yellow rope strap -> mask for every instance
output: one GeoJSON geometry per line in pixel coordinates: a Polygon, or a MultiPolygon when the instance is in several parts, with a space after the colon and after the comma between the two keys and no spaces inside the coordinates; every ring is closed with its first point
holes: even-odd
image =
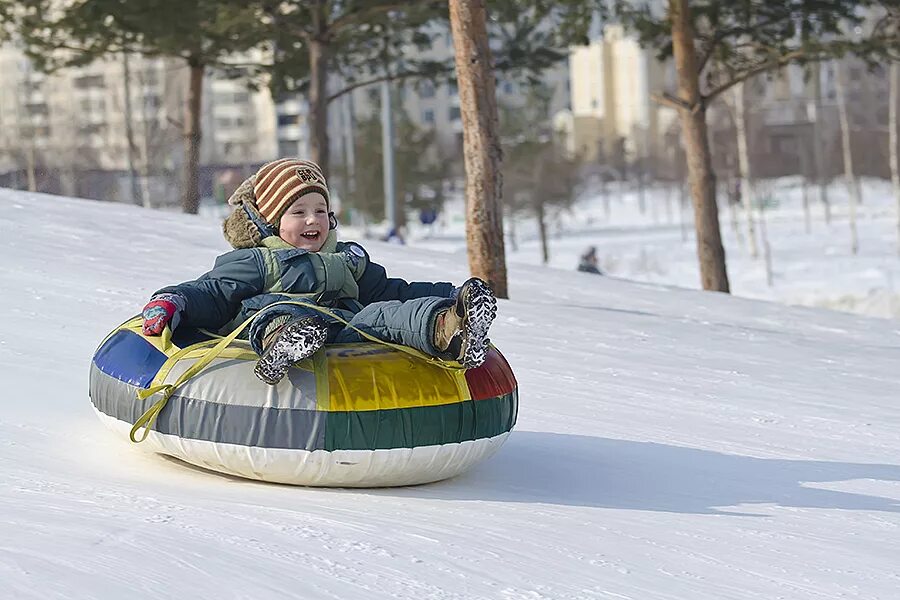
{"type": "MultiPolygon", "coordinates": [[[[131,442],[139,443],[145,440],[156,420],[176,388],[187,382],[221,354],[258,315],[254,315],[246,320],[227,336],[198,343],[181,349],[168,358],[156,375],[148,388],[136,390],[137,399],[145,400],[162,391],[162,397],[157,401],[137,419],[130,431],[131,442]],[[194,364],[178,377],[174,383],[169,384],[163,383],[175,365],[192,353],[201,348],[209,348],[194,364]],[[137,433],[144,428],[142,435],[138,438],[137,433]]],[[[326,315],[351,328],[367,340],[393,348],[451,371],[464,371],[465,367],[456,361],[443,361],[410,347],[384,341],[353,326],[347,321],[330,310],[310,303],[293,301],[282,301],[266,306],[287,305],[295,305],[314,310],[326,315]]],[[[168,326],[163,331],[163,348],[170,348],[172,332],[168,326]]]]}
{"type": "MultiPolygon", "coordinates": [[[[218,341],[212,340],[189,346],[180,350],[168,358],[155,377],[150,387],[146,389],[139,389],[136,393],[138,399],[145,400],[162,391],[162,397],[149,408],[134,424],[130,432],[131,441],[137,443],[144,441],[157,418],[175,389],[190,379],[221,354],[223,350],[235,340],[252,319],[248,319],[227,336],[218,341]],[[189,353],[199,348],[213,346],[210,350],[188,369],[172,384],[161,384],[174,366],[189,353]],[[139,439],[135,437],[142,427],[143,433],[139,439]]],[[[167,337],[171,338],[171,332],[168,326],[163,330],[169,333],[167,337]]]]}

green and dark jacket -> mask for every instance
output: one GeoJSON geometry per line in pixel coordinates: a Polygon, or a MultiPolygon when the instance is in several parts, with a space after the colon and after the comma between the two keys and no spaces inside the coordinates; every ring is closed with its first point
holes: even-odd
{"type": "Polygon", "coordinates": [[[337,242],[333,230],[322,250],[316,253],[296,248],[273,236],[265,239],[264,246],[234,250],[218,257],[212,270],[195,280],[160,289],[155,294],[174,293],[184,298],[184,308],[179,325],[226,333],[263,308],[273,303],[286,300],[305,300],[328,308],[347,321],[364,306],[377,302],[392,300],[402,301],[429,296],[449,298],[454,288],[451,283],[409,282],[402,279],[388,277],[384,267],[370,260],[368,254],[360,245],[353,242],[337,242]]]}

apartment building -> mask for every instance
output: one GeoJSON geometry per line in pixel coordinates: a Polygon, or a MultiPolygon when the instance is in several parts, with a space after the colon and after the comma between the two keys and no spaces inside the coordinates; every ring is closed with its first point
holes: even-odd
{"type": "MultiPolygon", "coordinates": [[[[25,56],[10,43],[0,48],[0,183],[25,188],[31,183],[39,190],[97,198],[130,201],[134,194],[130,188],[129,168],[133,165],[140,181],[140,199],[150,205],[176,203],[183,152],[182,128],[189,70],[180,60],[121,55],[49,75],[35,71],[25,56]]],[[[212,71],[205,79],[202,114],[201,165],[254,165],[277,156],[277,124],[273,100],[264,85],[260,91],[249,91],[244,81],[228,79],[212,71]]],[[[211,174],[200,179],[205,188],[211,187],[211,174]]]]}
{"type": "MultiPolygon", "coordinates": [[[[401,81],[390,84],[394,99],[417,128],[435,131],[444,152],[448,154],[461,154],[462,144],[462,125],[458,89],[454,83],[408,82],[401,81]]],[[[341,132],[353,127],[353,121],[370,117],[380,111],[381,99],[381,89],[378,84],[355,89],[344,102],[349,108],[353,118],[348,118],[348,110],[339,106],[331,111],[330,131],[341,132]]],[[[547,117],[569,108],[569,69],[563,60],[559,65],[546,71],[542,77],[543,83],[553,91],[547,117]]],[[[528,91],[517,81],[502,76],[497,79],[496,93],[497,103],[501,110],[521,108],[527,101],[528,91]]],[[[424,52],[416,52],[424,59],[453,62],[454,48],[449,30],[439,29],[434,36],[432,46],[424,52]]],[[[333,144],[334,160],[341,161],[345,153],[344,148],[351,136],[341,133],[333,137],[339,142],[333,144]]],[[[341,81],[334,81],[336,87],[341,85],[341,81]]],[[[492,41],[495,51],[497,42],[492,41]]]]}
{"type": "Polygon", "coordinates": [[[653,93],[671,86],[674,76],[671,69],[657,61],[652,52],[643,48],[619,26],[607,26],[600,37],[587,46],[573,48],[569,60],[571,88],[571,116],[567,129],[571,132],[568,148],[588,161],[614,162],[613,157],[623,153],[617,160],[629,162],[646,157],[655,157],[664,152],[664,138],[677,116],[672,109],[660,105],[651,98],[653,93]]]}

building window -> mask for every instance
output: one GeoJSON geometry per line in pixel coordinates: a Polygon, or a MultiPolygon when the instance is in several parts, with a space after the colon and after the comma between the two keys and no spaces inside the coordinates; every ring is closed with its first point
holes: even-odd
{"type": "Polygon", "coordinates": [[[419,93],[420,97],[425,98],[430,98],[434,97],[435,93],[435,89],[434,84],[430,81],[423,81],[419,87],[419,93]]]}
{"type": "Polygon", "coordinates": [[[277,120],[278,126],[284,126],[297,125],[299,122],[299,115],[293,114],[294,115],[284,114],[279,115],[277,120]]]}
{"type": "Polygon", "coordinates": [[[773,135],[770,140],[772,153],[778,155],[796,155],[798,151],[797,139],[792,135],[773,135]]]}
{"type": "Polygon", "coordinates": [[[106,128],[105,124],[100,123],[98,124],[86,124],[79,126],[78,130],[80,135],[99,135],[105,133],[106,128]]]}
{"type": "Polygon", "coordinates": [[[435,115],[433,110],[428,109],[423,112],[423,122],[429,124],[435,124],[435,115]]]}
{"type": "Polygon", "coordinates": [[[35,104],[29,104],[26,106],[26,110],[30,116],[46,116],[50,113],[47,105],[42,103],[37,103],[35,104]]]}
{"type": "Polygon", "coordinates": [[[105,100],[101,98],[99,99],[93,99],[89,97],[80,99],[79,105],[82,113],[105,112],[106,108],[105,100]]]}
{"type": "Polygon", "coordinates": [[[41,138],[48,137],[50,133],[50,127],[45,125],[43,126],[34,127],[28,126],[24,126],[20,128],[20,133],[22,137],[29,138],[41,138]]]}
{"type": "Polygon", "coordinates": [[[279,156],[297,156],[299,153],[299,141],[279,140],[279,156]]]}
{"type": "Polygon", "coordinates": [[[161,105],[161,101],[159,95],[152,94],[148,94],[144,96],[143,102],[145,110],[155,110],[159,109],[161,105]]]}
{"type": "Polygon", "coordinates": [[[510,81],[505,81],[503,84],[503,93],[510,95],[514,93],[514,86],[512,82],[510,81]]]}
{"type": "Polygon", "coordinates": [[[458,95],[458,87],[456,82],[449,82],[448,85],[448,92],[451,97],[454,97],[458,95]]]}
{"type": "Polygon", "coordinates": [[[139,74],[139,80],[143,85],[148,86],[154,86],[158,85],[159,81],[158,73],[156,69],[148,69],[139,74]]]}
{"type": "Polygon", "coordinates": [[[450,121],[454,121],[459,120],[461,116],[460,109],[458,106],[451,106],[448,113],[448,117],[450,121]]]}
{"type": "Polygon", "coordinates": [[[104,79],[102,75],[90,75],[78,77],[74,80],[75,89],[83,89],[100,88],[104,86],[104,79]]]}

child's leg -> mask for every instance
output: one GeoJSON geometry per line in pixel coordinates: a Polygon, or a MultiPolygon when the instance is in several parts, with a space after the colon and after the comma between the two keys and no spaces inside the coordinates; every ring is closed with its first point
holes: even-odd
{"type": "MultiPolygon", "coordinates": [[[[468,368],[475,368],[484,362],[489,345],[488,331],[496,315],[496,299],[487,284],[476,278],[472,278],[463,283],[455,300],[436,297],[419,298],[403,302],[391,301],[376,303],[367,306],[350,321],[350,325],[379,339],[411,347],[438,358],[458,361],[468,368]]],[[[338,335],[335,341],[340,342],[360,341],[360,337],[352,327],[346,327],[338,335]]]]}
{"type": "Polygon", "coordinates": [[[265,308],[259,312],[251,325],[250,339],[252,347],[260,357],[254,369],[256,376],[269,385],[276,385],[281,381],[293,364],[310,356],[325,343],[328,332],[328,325],[314,310],[295,305],[281,305],[265,308]]]}
{"type": "Polygon", "coordinates": [[[248,337],[253,349],[258,355],[262,355],[265,349],[264,340],[274,332],[293,320],[308,317],[319,317],[319,312],[297,305],[285,304],[263,308],[258,312],[250,325],[248,337]]]}
{"type": "MultiPolygon", "coordinates": [[[[438,313],[453,305],[453,301],[447,298],[435,297],[423,297],[402,302],[397,300],[373,303],[365,307],[351,319],[350,324],[355,328],[384,341],[411,347],[432,356],[440,356],[444,354],[435,347],[434,338],[435,319],[438,313]]],[[[362,341],[364,340],[352,327],[345,327],[338,335],[334,342],[341,343],[362,341]]]]}

